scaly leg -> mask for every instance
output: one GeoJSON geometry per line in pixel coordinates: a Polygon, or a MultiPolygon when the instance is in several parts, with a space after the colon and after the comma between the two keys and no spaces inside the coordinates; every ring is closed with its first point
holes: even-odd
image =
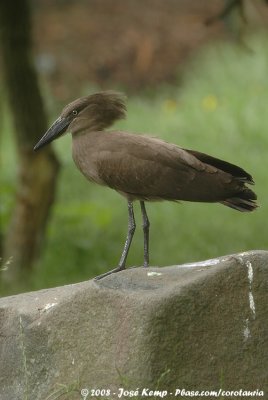
{"type": "Polygon", "coordinates": [[[120,259],[118,267],[112,270],[100,275],[96,277],[95,276],[95,280],[99,280],[113,273],[115,273],[125,269],[125,267],[126,261],[134,233],[136,228],[135,220],[134,216],[133,205],[132,201],[128,201],[128,232],[121,258],[120,259]]]}
{"type": "Polygon", "coordinates": [[[144,201],[140,201],[141,210],[142,214],[143,222],[144,242],[144,267],[148,267],[149,265],[149,231],[150,223],[147,215],[144,201]]]}

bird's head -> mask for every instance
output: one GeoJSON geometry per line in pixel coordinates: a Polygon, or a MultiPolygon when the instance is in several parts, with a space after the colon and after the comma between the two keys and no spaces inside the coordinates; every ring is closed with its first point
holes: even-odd
{"type": "Polygon", "coordinates": [[[99,131],[108,127],[117,120],[124,118],[126,113],[125,98],[123,94],[112,91],[104,91],[88,96],[80,98],[65,106],[60,116],[51,126],[34,147],[35,151],[46,145],[61,136],[69,130],[73,135],[86,129],[99,131]]]}

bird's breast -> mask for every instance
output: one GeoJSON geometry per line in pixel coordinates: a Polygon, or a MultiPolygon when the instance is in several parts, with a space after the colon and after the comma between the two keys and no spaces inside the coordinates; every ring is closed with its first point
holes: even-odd
{"type": "Polygon", "coordinates": [[[85,177],[89,180],[98,184],[103,185],[104,183],[102,179],[100,178],[98,169],[97,158],[97,152],[94,147],[94,143],[85,135],[80,135],[82,136],[73,137],[72,144],[72,156],[75,163],[77,167],[85,177]]]}

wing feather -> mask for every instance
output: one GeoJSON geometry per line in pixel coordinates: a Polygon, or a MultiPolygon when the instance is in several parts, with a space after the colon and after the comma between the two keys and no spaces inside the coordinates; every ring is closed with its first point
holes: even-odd
{"type": "Polygon", "coordinates": [[[104,149],[98,153],[98,158],[97,162],[98,174],[103,182],[108,186],[122,193],[141,199],[157,199],[203,201],[217,201],[226,197],[226,191],[229,195],[230,189],[226,190],[226,184],[230,184],[233,176],[220,170],[214,166],[206,164],[187,151],[179,147],[151,137],[126,134],[122,137],[122,132],[118,138],[114,131],[109,138],[109,149],[104,149]],[[111,146],[111,137],[114,145],[111,146]]]}
{"type": "Polygon", "coordinates": [[[158,200],[162,199],[173,200],[200,201],[211,202],[221,201],[232,197],[243,189],[245,181],[239,168],[219,160],[200,153],[185,150],[177,146],[155,138],[122,132],[105,132],[92,132],[88,135],[76,136],[73,142],[73,157],[78,167],[87,178],[97,183],[108,186],[134,199],[158,200]],[[239,177],[231,175],[234,170],[239,177]]]}

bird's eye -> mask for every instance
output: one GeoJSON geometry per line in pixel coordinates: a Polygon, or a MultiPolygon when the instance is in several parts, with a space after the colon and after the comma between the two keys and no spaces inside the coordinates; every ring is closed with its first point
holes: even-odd
{"type": "Polygon", "coordinates": [[[76,116],[78,114],[77,110],[73,110],[72,113],[72,114],[76,116]]]}

